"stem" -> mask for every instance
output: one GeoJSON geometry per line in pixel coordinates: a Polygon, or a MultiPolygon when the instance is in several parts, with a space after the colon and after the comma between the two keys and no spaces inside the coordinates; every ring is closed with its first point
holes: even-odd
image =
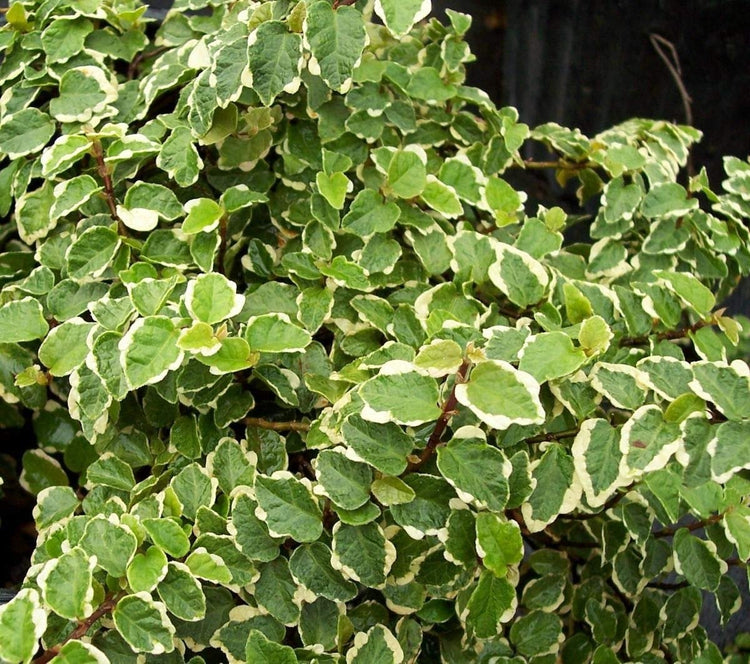
{"type": "MultiPolygon", "coordinates": [[[[712,320],[706,321],[700,320],[688,327],[676,330],[668,330],[656,334],[656,340],[673,340],[686,338],[692,333],[704,327],[711,326],[716,323],[712,320]]],[[[620,347],[627,347],[644,345],[648,344],[650,337],[648,335],[639,337],[623,337],[620,341],[620,347]]]]}
{"type": "Polygon", "coordinates": [[[441,441],[442,436],[451,418],[455,413],[455,409],[457,405],[457,400],[455,392],[457,385],[465,382],[467,373],[470,366],[470,361],[465,358],[455,375],[454,384],[449,394],[442,407],[442,411],[439,417],[426,446],[420,455],[418,461],[409,464],[405,474],[412,472],[418,469],[431,458],[441,441]]]}
{"type": "Polygon", "coordinates": [[[670,526],[650,533],[655,537],[669,537],[674,535],[680,529],[684,528],[691,532],[697,530],[701,529],[707,526],[718,522],[722,520],[724,516],[723,512],[707,518],[683,526],[677,525],[670,526]]]}
{"type": "Polygon", "coordinates": [[[117,204],[110,172],[104,160],[104,156],[101,143],[97,138],[92,142],[92,152],[97,164],[98,173],[103,182],[105,197],[110,213],[111,218],[118,222],[118,228],[121,235],[127,235],[127,231],[117,212],[117,204]]]}
{"type": "Polygon", "coordinates": [[[522,165],[524,169],[547,169],[552,168],[557,169],[570,170],[574,171],[601,167],[597,163],[589,161],[581,162],[574,162],[562,159],[551,161],[537,161],[532,159],[528,159],[523,161],[522,165]]]}
{"type": "Polygon", "coordinates": [[[127,80],[133,80],[138,73],[138,69],[142,62],[148,59],[155,57],[168,50],[171,47],[163,46],[148,52],[142,52],[136,55],[129,65],[127,75],[127,80]]]}
{"type": "Polygon", "coordinates": [[[219,230],[220,244],[218,252],[217,263],[218,263],[217,267],[219,274],[225,274],[225,269],[224,265],[227,246],[227,220],[226,215],[222,215],[219,224],[219,230]]]}
{"type": "Polygon", "coordinates": [[[674,583],[662,582],[656,582],[648,583],[647,587],[661,590],[670,591],[678,590],[689,586],[689,584],[686,580],[681,582],[674,583]]]}
{"type": "Polygon", "coordinates": [[[334,11],[335,10],[342,6],[347,6],[354,5],[356,1],[357,0],[334,0],[333,7],[334,11]]]}
{"type": "Polygon", "coordinates": [[[577,427],[562,431],[539,434],[525,439],[525,443],[532,444],[551,441],[555,441],[576,436],[579,432],[581,428],[577,427]]]}
{"type": "Polygon", "coordinates": [[[69,641],[79,639],[84,636],[96,621],[113,610],[119,600],[126,594],[124,590],[115,595],[107,598],[101,604],[89,617],[79,622],[78,626],[59,644],[43,652],[40,656],[33,660],[32,664],[45,664],[54,658],[59,652],[62,647],[69,641]]]}
{"type": "Polygon", "coordinates": [[[310,424],[308,423],[295,421],[277,422],[272,421],[261,418],[248,417],[244,420],[246,425],[279,432],[286,431],[306,432],[310,430],[310,424]]]}

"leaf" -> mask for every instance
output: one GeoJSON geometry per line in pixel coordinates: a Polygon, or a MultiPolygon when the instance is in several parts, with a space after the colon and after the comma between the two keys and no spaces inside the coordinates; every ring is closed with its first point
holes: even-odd
{"type": "Polygon", "coordinates": [[[322,493],[331,499],[334,504],[348,510],[353,510],[360,507],[370,499],[370,485],[372,481],[372,471],[368,465],[348,459],[342,447],[321,451],[315,461],[316,477],[319,484],[315,488],[315,493],[322,493]]]}
{"type": "Polygon", "coordinates": [[[96,557],[96,565],[115,577],[125,576],[127,567],[137,548],[137,538],[127,526],[123,525],[117,520],[109,520],[103,515],[97,515],[87,523],[80,541],[79,546],[88,554],[96,557]]]}
{"type": "Polygon", "coordinates": [[[436,377],[440,377],[454,373],[458,370],[463,361],[463,352],[460,346],[454,341],[446,339],[435,339],[428,345],[422,347],[414,360],[415,366],[425,371],[431,376],[436,377]]]}
{"type": "Polygon", "coordinates": [[[444,526],[450,514],[450,501],[454,496],[449,484],[443,478],[430,475],[413,473],[404,477],[404,483],[414,491],[416,497],[408,503],[391,506],[391,513],[395,522],[399,525],[414,539],[420,539],[426,535],[436,535],[444,526]]]}
{"type": "Polygon", "coordinates": [[[385,476],[377,479],[372,483],[371,490],[373,495],[381,505],[386,506],[404,504],[412,501],[416,495],[413,489],[400,479],[396,477],[385,476]]]}
{"type": "Polygon", "coordinates": [[[245,296],[236,294],[236,284],[217,272],[199,275],[195,280],[189,280],[185,294],[185,305],[191,316],[197,320],[213,325],[227,318],[232,318],[241,311],[245,301],[245,296]]]}
{"type": "Polygon", "coordinates": [[[145,181],[138,181],[131,186],[125,194],[124,207],[128,209],[139,209],[152,210],[162,219],[171,221],[181,217],[184,213],[183,206],[173,191],[165,186],[145,181]]]}
{"type": "Polygon", "coordinates": [[[77,122],[81,123],[88,122],[93,118],[108,114],[109,105],[116,101],[118,97],[118,90],[111,74],[98,66],[90,65],[86,65],[66,69],[60,78],[59,89],[60,95],[49,102],[50,113],[57,121],[65,123],[77,122]]]}
{"type": "Polygon", "coordinates": [[[670,217],[679,217],[698,207],[698,201],[694,198],[688,198],[686,190],[680,185],[674,182],[655,184],[645,196],[641,204],[641,213],[646,217],[652,219],[670,217]]]}
{"type": "Polygon", "coordinates": [[[47,612],[43,609],[38,592],[31,588],[24,588],[19,591],[8,603],[0,606],[0,657],[9,662],[21,662],[28,664],[37,650],[39,640],[47,629],[47,612]]]}
{"type": "Polygon", "coordinates": [[[332,564],[335,569],[342,571],[345,576],[368,587],[378,588],[383,586],[389,571],[396,557],[396,550],[392,543],[386,539],[382,529],[375,523],[369,523],[355,526],[339,522],[333,527],[333,551],[332,564]]]}
{"type": "Polygon", "coordinates": [[[202,590],[201,585],[191,573],[188,567],[181,562],[169,562],[167,574],[157,585],[157,593],[169,612],[182,620],[189,621],[201,620],[206,614],[206,599],[202,590]]]}
{"type": "Polygon", "coordinates": [[[651,472],[664,468],[671,457],[681,448],[682,441],[681,433],[678,425],[666,421],[660,408],[651,404],[638,409],[621,429],[621,448],[626,454],[625,462],[629,477],[638,477],[643,473],[651,472]]]}
{"type": "Polygon", "coordinates": [[[209,476],[207,471],[199,463],[193,463],[183,468],[180,472],[170,483],[176,497],[182,506],[183,515],[194,522],[200,506],[211,507],[216,499],[217,480],[209,476]]]}
{"type": "Polygon", "coordinates": [[[54,121],[45,113],[36,108],[31,107],[23,109],[14,114],[7,115],[0,123],[0,153],[4,153],[9,159],[13,160],[25,155],[40,151],[54,135],[56,129],[54,121]]]}
{"type": "Polygon", "coordinates": [[[249,634],[246,645],[245,657],[248,662],[256,662],[259,664],[296,664],[298,660],[292,648],[288,646],[283,645],[270,641],[263,633],[258,630],[252,629],[249,634]]]}
{"type": "Polygon", "coordinates": [[[312,55],[307,66],[313,75],[320,76],[329,87],[337,92],[346,93],[351,86],[353,70],[360,61],[367,39],[361,13],[351,7],[342,6],[335,9],[326,1],[317,1],[308,6],[304,26],[304,37],[312,55]]]}
{"type": "Polygon", "coordinates": [[[219,204],[212,200],[207,198],[198,198],[189,200],[184,206],[185,212],[187,212],[187,216],[182,224],[182,232],[188,234],[193,234],[201,232],[207,233],[215,230],[224,214],[224,210],[219,204]]]}
{"type": "Polygon", "coordinates": [[[569,336],[562,332],[549,332],[530,336],[526,341],[519,354],[520,361],[519,369],[531,375],[540,383],[573,373],[586,362],[587,358],[583,350],[579,348],[575,348],[569,336]]]}
{"type": "Polygon", "coordinates": [[[171,320],[163,316],[148,316],[150,317],[137,319],[119,343],[119,347],[122,353],[122,364],[127,382],[131,390],[161,381],[170,372],[179,367],[183,359],[183,353],[177,346],[179,331],[171,320]]]}
{"type": "Polygon", "coordinates": [[[382,366],[378,375],[363,383],[359,389],[359,394],[366,405],[361,413],[363,419],[381,424],[389,422],[412,426],[435,420],[440,416],[441,411],[437,404],[439,394],[435,379],[417,372],[411,364],[395,359],[382,366]]]}
{"type": "Polygon", "coordinates": [[[84,362],[89,352],[87,341],[94,325],[76,317],[66,321],[52,329],[41,345],[38,352],[40,361],[48,368],[51,375],[56,376],[64,376],[69,374],[84,362]]]}
{"type": "Polygon", "coordinates": [[[382,196],[372,189],[364,189],[357,194],[348,211],[341,221],[342,228],[363,238],[369,237],[377,233],[384,233],[393,229],[401,214],[399,207],[395,203],[385,201],[382,196]]]}
{"type": "Polygon", "coordinates": [[[96,566],[96,560],[79,547],[75,547],[62,555],[47,562],[37,577],[37,581],[45,603],[58,615],[69,620],[81,620],[92,613],[94,609],[93,602],[94,597],[93,576],[93,571],[96,566]]]}
{"type": "Polygon", "coordinates": [[[203,162],[194,144],[191,130],[184,126],[177,126],[164,142],[156,159],[156,165],[163,170],[181,187],[187,187],[195,183],[203,166],[203,162]]]}
{"type": "Polygon", "coordinates": [[[271,20],[260,24],[250,36],[248,40],[249,81],[242,81],[247,85],[251,85],[265,106],[270,106],[276,97],[283,92],[295,93],[301,83],[300,72],[302,60],[302,40],[299,35],[289,32],[284,22],[271,20]]]}
{"type": "Polygon", "coordinates": [[[27,297],[22,299],[9,302],[0,307],[0,343],[14,343],[34,340],[45,337],[49,330],[49,326],[44,317],[41,305],[37,300],[31,297],[27,297]]]}
{"type": "Polygon", "coordinates": [[[312,337],[308,331],[292,323],[288,315],[283,313],[271,313],[249,318],[244,336],[251,350],[270,353],[293,352],[302,352],[311,342],[312,337]]]}
{"type": "Polygon", "coordinates": [[[425,153],[416,146],[409,146],[405,149],[396,151],[393,155],[387,171],[387,184],[391,192],[399,198],[409,199],[421,195],[426,186],[426,166],[427,158],[425,153]]]}
{"type": "Polygon", "coordinates": [[[421,200],[431,208],[437,212],[450,219],[458,217],[463,214],[463,207],[454,189],[442,182],[432,174],[428,174],[426,178],[426,183],[421,194],[421,200]]]}
{"type": "Polygon", "coordinates": [[[131,491],[135,484],[135,480],[132,468],[127,463],[111,453],[105,453],[87,468],[86,475],[87,485],[91,490],[97,485],[107,486],[125,491],[131,491]]]}
{"type": "Polygon", "coordinates": [[[400,475],[407,466],[406,456],[414,449],[414,442],[399,426],[391,422],[380,424],[366,421],[357,414],[352,414],[345,421],[341,430],[344,440],[356,457],[368,463],[387,475],[400,475]]]}
{"type": "Polygon", "coordinates": [[[459,383],[454,390],[458,402],[467,407],[484,422],[499,430],[505,430],[512,424],[526,425],[542,423],[546,417],[539,398],[539,386],[532,376],[516,369],[506,362],[497,360],[489,360],[474,367],[467,383],[459,383]]]}
{"type": "Polygon", "coordinates": [[[750,458],[748,454],[750,446],[750,439],[748,435],[749,425],[745,422],[726,422],[719,425],[715,430],[715,435],[709,443],[706,450],[710,458],[711,477],[715,481],[722,484],[727,482],[736,474],[750,465],[750,458]]]}
{"type": "Polygon", "coordinates": [[[354,598],[357,594],[357,588],[355,584],[345,579],[340,572],[333,568],[331,561],[333,554],[329,548],[320,542],[299,546],[289,558],[290,570],[296,581],[319,597],[324,597],[330,600],[345,602],[354,598]]]}
{"type": "Polygon", "coordinates": [[[130,587],[133,592],[152,592],[161,580],[166,576],[168,569],[166,556],[162,550],[156,546],[151,546],[143,553],[137,553],[130,562],[126,571],[127,580],[130,587]]]}
{"type": "Polygon", "coordinates": [[[483,559],[484,566],[499,577],[505,577],[508,572],[508,567],[519,563],[523,558],[524,547],[519,525],[514,521],[507,521],[502,519],[496,514],[488,512],[482,512],[477,515],[476,524],[476,547],[478,555],[483,559]]]}
{"type": "Polygon", "coordinates": [[[564,640],[562,630],[562,624],[559,618],[554,614],[541,611],[533,611],[515,621],[510,629],[510,639],[519,653],[528,657],[553,653],[557,652],[560,645],[564,640]]]}
{"type": "Polygon", "coordinates": [[[70,640],[63,645],[54,659],[55,664],[97,664],[107,660],[106,654],[89,643],[77,640],[70,640]]]}
{"type": "Polygon", "coordinates": [[[504,578],[499,578],[486,569],[481,574],[460,617],[466,625],[467,632],[480,639],[493,638],[502,630],[502,625],[508,622],[514,617],[517,607],[517,600],[515,588],[504,578]]]}
{"type": "Polygon", "coordinates": [[[685,272],[673,272],[662,270],[657,270],[653,272],[657,278],[666,283],[667,287],[684,302],[702,316],[708,315],[712,310],[716,303],[716,298],[709,288],[704,285],[693,275],[685,272]]]}
{"type": "Polygon", "coordinates": [[[148,593],[143,592],[129,595],[119,600],[112,612],[112,618],[117,631],[134,651],[158,655],[174,651],[174,641],[175,629],[168,618],[165,605],[160,602],[154,601],[148,593]]]}
{"type": "Polygon", "coordinates": [[[68,250],[66,254],[66,264],[69,277],[82,281],[87,279],[100,277],[104,271],[108,267],[115,256],[120,246],[120,241],[116,232],[110,228],[102,226],[94,226],[82,232],[68,250]]]}
{"type": "MultiPolygon", "coordinates": [[[[345,174],[341,172],[336,172],[329,174],[321,171],[316,174],[316,184],[319,192],[334,209],[341,210],[344,206],[347,193],[353,192],[353,184],[345,174]]],[[[328,4],[320,2],[316,4],[328,4]]]]}
{"type": "Polygon", "coordinates": [[[496,259],[489,267],[488,276],[494,285],[507,296],[510,301],[522,308],[538,303],[543,297],[549,283],[549,277],[543,265],[528,254],[508,245],[498,242],[494,244],[496,259]]]}
{"type": "Polygon", "coordinates": [[[375,11],[394,37],[399,38],[407,34],[414,24],[425,18],[431,11],[431,0],[407,0],[400,2],[396,0],[376,0],[375,11]]]}
{"type": "Polygon", "coordinates": [[[403,650],[397,638],[384,625],[374,625],[366,633],[360,632],[355,635],[352,646],[347,653],[346,660],[347,664],[401,664],[404,660],[403,650]]]}
{"type": "Polygon", "coordinates": [[[603,419],[591,419],[583,422],[571,449],[576,472],[586,496],[587,503],[594,509],[603,506],[612,494],[622,483],[621,467],[625,450],[621,449],[620,440],[620,432],[603,419]]]}
{"type": "Polygon", "coordinates": [[[275,537],[288,536],[299,542],[311,542],[318,539],[322,531],[322,515],[308,488],[300,481],[286,471],[278,471],[270,477],[258,475],[255,481],[255,488],[258,505],[256,515],[265,522],[271,535],[275,537]]]}
{"type": "Polygon", "coordinates": [[[437,464],[441,473],[453,486],[461,499],[469,503],[473,503],[478,507],[500,512],[504,509],[509,496],[508,478],[511,472],[511,465],[503,452],[489,445],[481,438],[463,437],[456,435],[447,445],[439,447],[437,451],[437,464]]]}
{"type": "Polygon", "coordinates": [[[730,420],[738,421],[750,418],[750,378],[744,365],[740,363],[727,366],[723,363],[699,361],[691,364],[694,379],[690,384],[690,388],[700,397],[715,404],[718,409],[730,420]]]}
{"type": "Polygon", "coordinates": [[[66,486],[52,486],[40,491],[36,496],[37,503],[33,510],[33,514],[37,529],[41,531],[58,522],[62,523],[72,516],[79,506],[80,502],[73,489],[66,486]]]}
{"type": "Polygon", "coordinates": [[[685,528],[679,528],[673,537],[675,571],[683,576],[694,586],[706,590],[716,591],[723,576],[727,570],[727,564],[717,556],[716,547],[712,542],[703,540],[694,536],[685,528]]]}

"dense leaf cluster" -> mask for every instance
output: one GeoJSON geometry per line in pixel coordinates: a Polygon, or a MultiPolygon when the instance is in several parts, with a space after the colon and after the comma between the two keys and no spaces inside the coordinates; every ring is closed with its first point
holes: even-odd
{"type": "Polygon", "coordinates": [[[6,426],[20,426],[31,410],[38,446],[23,457],[22,485],[37,496],[38,542],[23,589],[0,613],[0,659],[10,662],[104,663],[211,661],[341,664],[723,662],[723,656],[697,623],[702,602],[715,600],[725,621],[740,608],[738,588],[726,572],[750,557],[750,367],[735,356],[741,327],[715,306],[750,269],[750,163],[728,157],[721,192],[711,188],[704,171],[688,178],[685,167],[698,130],[661,121],[632,120],[591,138],[552,123],[529,129],[512,108],[497,109],[484,93],[463,84],[470,17],[449,11],[447,25],[427,18],[430,0],[179,1],[157,28],[135,0],[24,0],[11,4],[0,36],[0,417],[6,426]],[[547,209],[510,184],[514,172],[544,167],[577,193],[579,210],[547,209]],[[555,156],[551,162],[525,162],[520,155],[526,141],[541,143],[555,156]],[[586,242],[565,241],[573,225],[586,225],[586,242]]]}

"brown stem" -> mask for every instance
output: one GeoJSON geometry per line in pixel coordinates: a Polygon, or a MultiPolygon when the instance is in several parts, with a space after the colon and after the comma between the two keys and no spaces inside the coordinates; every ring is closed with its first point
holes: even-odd
{"type": "Polygon", "coordinates": [[[310,430],[310,424],[308,423],[295,421],[277,422],[264,419],[262,418],[248,417],[244,420],[246,425],[279,432],[286,431],[306,432],[310,430]]]}
{"type": "Polygon", "coordinates": [[[548,169],[550,168],[574,171],[601,167],[597,163],[588,161],[582,162],[574,162],[563,159],[548,161],[538,161],[531,159],[523,160],[522,168],[527,169],[548,169]]]}
{"type": "Polygon", "coordinates": [[[113,610],[119,600],[126,594],[124,590],[112,596],[106,598],[98,608],[87,618],[79,622],[78,626],[60,643],[52,647],[45,651],[38,657],[33,660],[32,664],[45,664],[54,658],[59,652],[62,647],[69,641],[79,639],[85,635],[96,621],[113,610]]]}
{"type": "Polygon", "coordinates": [[[171,47],[163,46],[148,52],[142,52],[136,55],[129,65],[127,75],[128,80],[133,80],[138,73],[138,69],[142,62],[148,59],[155,57],[168,50],[171,47]]]}
{"type": "Polygon", "coordinates": [[[97,171],[103,182],[105,198],[109,209],[111,218],[118,222],[118,228],[121,235],[127,235],[127,231],[117,212],[117,204],[110,172],[104,160],[104,156],[102,146],[99,140],[95,139],[92,143],[92,152],[97,164],[97,171]]]}
{"type": "Polygon", "coordinates": [[[682,582],[673,583],[663,582],[652,582],[647,584],[647,587],[661,590],[670,591],[678,590],[689,586],[689,584],[686,580],[682,582]]]}
{"type": "Polygon", "coordinates": [[[723,512],[707,518],[685,525],[673,525],[650,533],[655,537],[669,537],[674,535],[679,530],[684,528],[690,531],[695,531],[722,520],[724,516],[723,512]]]}
{"type": "Polygon", "coordinates": [[[566,430],[557,432],[552,432],[535,435],[525,439],[525,443],[532,444],[544,442],[561,440],[566,438],[575,437],[579,432],[581,428],[577,427],[566,430]]]}
{"type": "Polygon", "coordinates": [[[653,47],[668,69],[678,89],[683,105],[686,123],[693,126],[692,104],[692,100],[686,88],[682,79],[682,73],[678,53],[673,43],[660,35],[652,32],[649,37],[653,47]],[[664,47],[669,53],[665,52],[664,47]]]}
{"type": "Polygon", "coordinates": [[[340,8],[338,7],[345,6],[354,5],[356,1],[357,0],[334,0],[333,7],[334,10],[340,8]]]}
{"type": "Polygon", "coordinates": [[[458,402],[455,393],[457,385],[465,382],[468,371],[471,364],[469,360],[465,359],[456,373],[453,386],[442,407],[440,415],[425,448],[421,452],[418,461],[410,463],[404,474],[407,474],[418,469],[429,460],[440,443],[443,434],[451,418],[454,414],[458,402]]]}
{"type": "MultiPolygon", "coordinates": [[[[657,340],[673,340],[686,338],[692,333],[704,327],[711,326],[716,323],[712,320],[701,320],[687,327],[675,330],[669,330],[657,333],[655,336],[657,340]]],[[[620,346],[623,347],[639,346],[648,344],[650,337],[647,335],[638,337],[623,337],[620,341],[620,346]]]]}

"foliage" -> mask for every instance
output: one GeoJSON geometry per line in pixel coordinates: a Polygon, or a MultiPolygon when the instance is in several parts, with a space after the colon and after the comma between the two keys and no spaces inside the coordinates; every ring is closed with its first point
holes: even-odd
{"type": "Polygon", "coordinates": [[[740,326],[715,306],[750,269],[750,164],[727,157],[722,193],[711,189],[705,172],[685,177],[689,151],[700,132],[663,121],[632,120],[591,138],[551,123],[532,129],[463,81],[470,17],[449,11],[447,25],[428,19],[429,0],[180,1],[157,28],[134,0],[13,2],[0,33],[0,216],[0,418],[18,426],[31,411],[38,447],[25,453],[21,481],[36,497],[37,546],[22,591],[0,611],[0,659],[10,662],[201,662],[205,659],[280,663],[721,662],[722,655],[697,622],[702,601],[716,601],[724,622],[740,608],[738,588],[726,572],[750,556],[750,368],[737,355],[740,326]],[[535,180],[518,177],[548,167],[579,202],[566,211],[530,200],[535,180]],[[555,156],[547,163],[522,159],[527,143],[542,144],[555,156]]]}

